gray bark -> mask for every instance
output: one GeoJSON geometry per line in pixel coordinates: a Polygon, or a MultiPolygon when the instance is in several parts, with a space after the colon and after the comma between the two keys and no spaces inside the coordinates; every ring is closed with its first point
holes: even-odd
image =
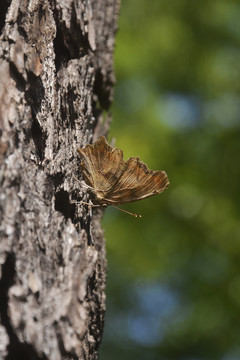
{"type": "Polygon", "coordinates": [[[0,59],[0,177],[1,184],[0,201],[0,318],[0,359],[98,359],[97,351],[102,336],[105,307],[105,290],[106,268],[105,245],[100,224],[102,210],[90,211],[87,207],[77,203],[83,199],[87,202],[88,196],[75,177],[81,179],[76,149],[107,133],[110,115],[104,123],[102,117],[103,110],[107,113],[112,100],[113,76],[113,50],[119,6],[118,0],[16,0],[8,1],[1,2],[0,24],[1,28],[0,59]]]}

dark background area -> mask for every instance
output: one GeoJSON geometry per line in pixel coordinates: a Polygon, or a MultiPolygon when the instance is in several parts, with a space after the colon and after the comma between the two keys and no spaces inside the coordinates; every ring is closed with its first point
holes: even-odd
{"type": "Polygon", "coordinates": [[[114,118],[109,138],[116,137],[116,146],[123,150],[125,159],[131,156],[139,156],[151,169],[166,170],[171,184],[168,190],[157,196],[124,206],[127,210],[143,215],[140,220],[109,207],[106,211],[103,223],[107,245],[109,269],[107,287],[107,308],[105,332],[101,350],[101,360],[161,360],[165,359],[190,360],[240,360],[240,143],[240,2],[232,0],[152,0],[123,0],[115,53],[115,66],[117,81],[113,111],[114,118]]]}

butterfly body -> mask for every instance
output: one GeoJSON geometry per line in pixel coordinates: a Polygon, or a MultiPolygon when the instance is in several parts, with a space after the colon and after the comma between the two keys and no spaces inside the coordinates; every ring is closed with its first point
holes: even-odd
{"type": "Polygon", "coordinates": [[[123,151],[117,148],[114,148],[107,143],[106,139],[102,136],[92,145],[86,145],[85,147],[77,149],[79,155],[81,159],[80,167],[85,181],[97,204],[102,205],[118,205],[143,199],[160,193],[168,187],[169,181],[165,171],[155,171],[151,170],[137,157],[131,157],[125,162],[123,158],[123,151]]]}

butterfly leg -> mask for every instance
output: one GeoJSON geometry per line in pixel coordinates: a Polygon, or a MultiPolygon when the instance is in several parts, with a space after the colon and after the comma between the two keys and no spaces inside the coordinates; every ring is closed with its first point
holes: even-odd
{"type": "Polygon", "coordinates": [[[81,187],[88,189],[92,189],[91,186],[87,185],[83,180],[79,180],[74,174],[73,177],[77,182],[81,184],[81,187]]]}

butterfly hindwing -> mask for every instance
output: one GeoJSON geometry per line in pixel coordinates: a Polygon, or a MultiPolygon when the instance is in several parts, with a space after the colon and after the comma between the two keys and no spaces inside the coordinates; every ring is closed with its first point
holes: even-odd
{"type": "Polygon", "coordinates": [[[127,162],[126,161],[127,166],[125,170],[121,176],[116,183],[114,187],[110,193],[105,195],[110,204],[111,203],[119,204],[124,203],[131,202],[143,199],[151,196],[160,193],[166,189],[169,183],[167,175],[164,171],[153,171],[148,168],[139,158],[129,158],[127,162]]]}

